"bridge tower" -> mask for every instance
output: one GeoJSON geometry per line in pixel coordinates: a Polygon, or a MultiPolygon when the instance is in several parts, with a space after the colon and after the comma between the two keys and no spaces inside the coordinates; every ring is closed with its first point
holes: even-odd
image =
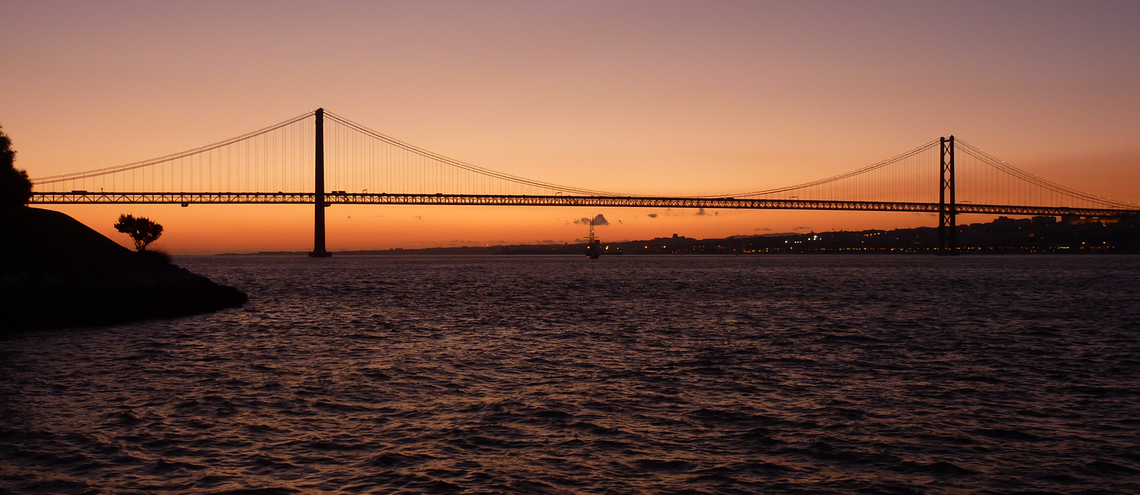
{"type": "Polygon", "coordinates": [[[324,198],[324,157],[323,126],[324,108],[318,108],[315,112],[315,185],[314,204],[315,208],[314,227],[314,250],[307,254],[311,257],[330,257],[331,253],[325,250],[325,214],[324,210],[326,206],[324,198]]]}
{"type": "Polygon", "coordinates": [[[954,143],[955,139],[952,134],[948,139],[944,137],[940,138],[940,179],[939,224],[939,254],[950,255],[958,254],[956,239],[956,219],[957,209],[956,198],[955,161],[954,157],[955,149],[954,143]],[[949,203],[947,203],[947,192],[949,192],[949,203]]]}

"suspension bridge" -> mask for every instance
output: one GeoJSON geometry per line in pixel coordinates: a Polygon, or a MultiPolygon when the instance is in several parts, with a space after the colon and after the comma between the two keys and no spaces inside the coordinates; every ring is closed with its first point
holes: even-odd
{"type": "Polygon", "coordinates": [[[334,204],[466,205],[684,208],[889,211],[939,213],[940,250],[956,253],[956,217],[960,214],[987,214],[1113,217],[1140,215],[1140,204],[1110,199],[1072,189],[1014,167],[953,136],[939,138],[891,158],[844,173],[801,184],[771,189],[730,191],[725,194],[669,197],[638,195],[568,186],[507,174],[447,157],[392,138],[321,108],[265,128],[210,145],[135,163],[33,179],[33,204],[102,204],[106,203],[199,204],[314,204],[314,257],[330,256],[325,245],[324,209],[334,204]]]}

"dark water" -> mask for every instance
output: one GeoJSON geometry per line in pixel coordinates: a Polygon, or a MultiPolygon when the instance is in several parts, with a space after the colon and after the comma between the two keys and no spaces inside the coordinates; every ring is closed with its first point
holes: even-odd
{"type": "Polygon", "coordinates": [[[623,257],[589,261],[583,257],[360,258],[182,258],[179,264],[250,293],[247,307],[204,316],[101,328],[38,333],[0,341],[0,493],[288,493],[297,492],[458,493],[1140,493],[1140,257],[623,257]]]}

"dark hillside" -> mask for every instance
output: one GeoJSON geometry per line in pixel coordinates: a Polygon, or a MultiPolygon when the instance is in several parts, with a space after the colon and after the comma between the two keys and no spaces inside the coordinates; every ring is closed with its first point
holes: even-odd
{"type": "Polygon", "coordinates": [[[0,246],[0,267],[43,267],[50,268],[54,265],[85,266],[95,263],[126,263],[136,254],[69,216],[55,211],[24,207],[6,207],[0,213],[0,227],[3,231],[5,240],[0,246]]]}
{"type": "Polygon", "coordinates": [[[123,247],[63,213],[33,208],[8,206],[0,208],[0,229],[4,234],[0,246],[0,334],[21,330],[111,324],[145,319],[191,315],[239,306],[247,300],[246,295],[235,289],[219,285],[168,262],[164,255],[156,253],[137,253],[123,247]]]}

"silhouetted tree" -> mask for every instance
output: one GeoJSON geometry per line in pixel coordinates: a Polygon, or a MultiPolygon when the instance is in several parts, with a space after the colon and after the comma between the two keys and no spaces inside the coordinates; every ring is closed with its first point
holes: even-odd
{"type": "Polygon", "coordinates": [[[121,214],[117,222],[114,226],[117,231],[128,234],[134,240],[135,246],[137,251],[141,252],[145,251],[147,246],[159,238],[163,231],[163,227],[145,217],[140,217],[136,218],[131,215],[125,214],[121,214]]]}
{"type": "Polygon", "coordinates": [[[15,151],[11,149],[11,139],[0,129],[0,204],[8,204],[25,205],[30,201],[32,193],[32,185],[26,171],[14,168],[15,151]]]}

